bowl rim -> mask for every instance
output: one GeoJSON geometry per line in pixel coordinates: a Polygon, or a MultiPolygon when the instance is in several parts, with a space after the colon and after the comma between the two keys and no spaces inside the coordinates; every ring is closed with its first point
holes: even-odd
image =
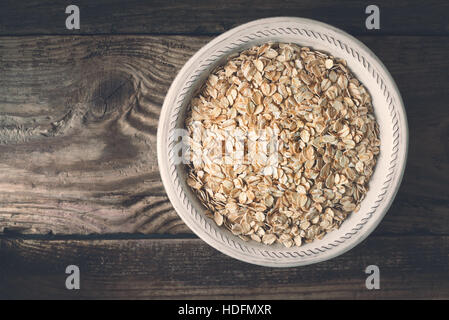
{"type": "MultiPolygon", "coordinates": [[[[157,153],[159,169],[164,187],[171,202],[179,216],[194,233],[204,241],[219,251],[239,260],[257,265],[273,267],[290,267],[301,266],[320,262],[331,259],[348,251],[367,238],[379,224],[389,209],[399,189],[404,174],[408,152],[408,127],[406,114],[402,98],[396,83],[385,66],[375,54],[359,40],[339,29],[322,22],[310,19],[295,17],[272,17],[252,21],[236,27],[214,38],[194,54],[181,69],[172,83],[165,97],[158,125],[157,136],[157,153]],[[276,23],[290,23],[306,24],[311,27],[316,26],[329,30],[349,41],[379,66],[382,76],[395,96],[395,110],[402,123],[396,130],[400,131],[401,147],[397,152],[398,158],[395,165],[396,171],[393,184],[388,187],[391,193],[383,205],[382,211],[371,219],[371,223],[363,231],[351,236],[351,241],[346,241],[346,244],[331,249],[320,255],[309,258],[299,258],[295,260],[279,261],[271,259],[258,259],[246,256],[225,245],[206,231],[212,231],[202,229],[184,213],[185,209],[180,203],[181,201],[176,194],[173,182],[170,178],[171,173],[168,167],[168,145],[163,139],[168,131],[168,125],[170,113],[172,106],[169,100],[174,96],[178,95],[177,91],[183,76],[197,61],[203,54],[221,42],[230,38],[242,31],[258,25],[268,25],[276,23]]],[[[192,206],[189,201],[186,206],[191,210],[192,206]]]]}

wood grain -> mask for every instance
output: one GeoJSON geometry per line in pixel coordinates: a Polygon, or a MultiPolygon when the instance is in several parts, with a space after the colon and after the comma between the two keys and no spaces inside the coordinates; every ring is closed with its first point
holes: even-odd
{"type": "Polygon", "coordinates": [[[356,35],[444,35],[449,35],[449,24],[447,17],[449,6],[447,1],[430,0],[426,1],[416,0],[379,0],[375,2],[380,9],[381,24],[379,30],[366,30],[365,20],[368,16],[365,12],[366,7],[373,3],[360,0],[345,0],[341,1],[323,0],[306,0],[298,1],[280,0],[276,1],[266,0],[212,0],[155,0],[151,1],[131,0],[124,2],[120,0],[77,0],[76,4],[80,7],[80,30],[66,30],[65,21],[68,16],[64,11],[69,2],[60,0],[55,1],[29,0],[25,1],[3,0],[0,5],[0,35],[61,34],[134,34],[138,33],[155,34],[184,34],[207,35],[221,33],[243,23],[260,18],[279,16],[295,16],[314,19],[330,24],[356,35]]]}
{"type": "Polygon", "coordinates": [[[225,256],[198,239],[184,240],[146,240],[48,241],[0,239],[0,298],[63,299],[92,298],[105,299],[221,299],[225,298],[276,299],[418,299],[449,299],[449,236],[432,237],[371,237],[355,248],[343,255],[328,261],[309,266],[285,269],[260,267],[241,262],[225,256]],[[65,268],[72,263],[80,268],[81,289],[77,291],[65,290],[65,268]],[[367,290],[365,286],[366,277],[365,268],[372,263],[380,268],[380,290],[367,290]]]}
{"type": "MultiPolygon", "coordinates": [[[[212,38],[207,37],[173,36],[82,36],[2,37],[0,41],[0,234],[63,235],[113,234],[117,233],[138,234],[185,234],[191,232],[177,216],[167,198],[160,179],[156,159],[156,131],[160,108],[166,92],[176,73],[192,54],[212,38]]],[[[449,193],[447,186],[449,175],[449,118],[447,110],[449,95],[446,86],[449,81],[447,53],[449,49],[448,37],[383,37],[380,42],[377,37],[359,37],[381,58],[397,82],[405,102],[410,129],[410,145],[408,162],[404,180],[395,202],[375,234],[449,235],[449,193]]]]}
{"type": "Polygon", "coordinates": [[[198,39],[189,43],[178,37],[165,38],[145,37],[101,37],[77,37],[73,38],[61,37],[18,38],[3,39],[0,45],[0,125],[0,229],[14,231],[43,234],[51,232],[57,234],[119,233],[186,232],[186,228],[177,217],[165,195],[158,173],[156,154],[156,133],[160,107],[167,89],[178,69],[206,40],[198,39]]]}

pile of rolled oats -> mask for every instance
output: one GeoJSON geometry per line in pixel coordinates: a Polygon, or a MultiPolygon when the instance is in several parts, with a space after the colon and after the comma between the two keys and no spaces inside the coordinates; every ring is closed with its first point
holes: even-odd
{"type": "Polygon", "coordinates": [[[339,227],[350,212],[357,212],[368,189],[368,182],[373,172],[380,145],[378,124],[375,119],[369,93],[349,71],[345,61],[305,47],[282,43],[270,43],[251,48],[229,58],[226,64],[215,70],[197,95],[192,99],[186,123],[189,152],[189,176],[187,182],[207,209],[207,215],[215,220],[217,225],[224,226],[244,240],[252,240],[266,244],[281,243],[287,247],[296,246],[321,238],[328,232],[339,227]]]}

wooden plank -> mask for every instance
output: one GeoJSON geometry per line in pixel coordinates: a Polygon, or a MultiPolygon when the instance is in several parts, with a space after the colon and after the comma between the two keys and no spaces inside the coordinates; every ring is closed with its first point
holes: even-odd
{"type": "MultiPolygon", "coordinates": [[[[77,235],[117,233],[162,233],[177,234],[190,232],[173,210],[165,194],[159,175],[156,158],[156,128],[161,105],[166,92],[176,73],[192,54],[208,41],[211,37],[167,36],[51,36],[31,37],[2,37],[0,43],[0,233],[77,235]]],[[[447,107],[449,96],[446,86],[449,81],[447,53],[449,49],[448,37],[384,37],[381,42],[377,37],[360,37],[381,58],[395,78],[404,98],[411,128],[409,158],[403,184],[392,208],[376,232],[380,234],[449,234],[449,193],[447,187],[449,175],[449,146],[448,142],[449,122],[447,107]]]]}
{"type": "Polygon", "coordinates": [[[355,248],[343,255],[332,260],[309,266],[285,269],[260,267],[241,262],[225,256],[198,239],[172,240],[149,240],[47,241],[0,239],[0,298],[64,298],[185,299],[221,299],[225,298],[278,299],[404,299],[426,298],[431,299],[449,299],[449,237],[371,237],[355,248]],[[72,263],[80,268],[81,289],[77,291],[65,290],[65,268],[72,263]],[[373,264],[380,268],[380,290],[367,290],[365,286],[366,277],[365,268],[373,264]]]}
{"type": "Polygon", "coordinates": [[[4,38],[0,44],[0,125],[0,204],[0,229],[42,234],[52,232],[57,234],[118,233],[188,232],[174,212],[165,194],[158,172],[156,154],[156,132],[160,107],[167,89],[178,69],[207,39],[196,39],[190,43],[179,37],[115,37],[102,36],[90,38],[82,37],[4,38]]]}
{"type": "Polygon", "coordinates": [[[104,34],[143,33],[150,34],[214,34],[221,33],[243,23],[262,18],[277,16],[295,16],[315,19],[335,26],[356,35],[367,34],[409,35],[448,34],[449,28],[447,17],[449,6],[446,1],[431,0],[425,2],[418,0],[399,0],[395,1],[379,0],[374,3],[380,7],[381,29],[374,31],[365,28],[365,9],[371,2],[355,0],[334,1],[330,0],[280,1],[264,0],[258,1],[224,0],[209,1],[205,0],[189,0],[185,1],[165,0],[155,0],[151,1],[133,0],[124,2],[119,0],[99,0],[95,1],[83,0],[75,1],[80,9],[81,24],[79,30],[66,30],[65,21],[68,16],[65,12],[67,1],[43,1],[31,0],[25,1],[3,0],[0,5],[0,35],[47,34],[104,34]]]}

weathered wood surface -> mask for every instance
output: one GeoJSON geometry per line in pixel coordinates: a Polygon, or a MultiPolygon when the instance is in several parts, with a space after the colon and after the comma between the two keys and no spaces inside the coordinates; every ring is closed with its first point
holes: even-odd
{"type": "Polygon", "coordinates": [[[0,212],[0,228],[31,233],[57,233],[70,234],[134,232],[186,232],[185,228],[174,212],[164,192],[158,173],[156,154],[156,133],[160,107],[167,89],[178,69],[206,40],[187,41],[179,37],[164,38],[146,37],[80,37],[4,38],[0,40],[0,212]]]}
{"type": "MultiPolygon", "coordinates": [[[[160,108],[167,90],[176,73],[192,54],[208,41],[211,37],[167,36],[86,36],[0,37],[0,234],[34,234],[75,235],[122,233],[157,233],[184,234],[190,232],[173,210],[165,194],[159,175],[156,157],[156,132],[160,108]]],[[[449,61],[447,57],[449,42],[447,37],[383,37],[381,41],[376,37],[360,37],[384,62],[397,82],[405,102],[410,129],[410,145],[408,162],[404,180],[395,202],[378,229],[376,234],[449,234],[449,192],[447,186],[449,175],[449,118],[447,109],[449,74],[449,61]]]]}
{"type": "Polygon", "coordinates": [[[198,239],[182,240],[130,240],[66,241],[0,240],[0,298],[29,298],[36,299],[57,298],[61,299],[92,298],[198,299],[244,298],[249,299],[411,299],[449,299],[449,240],[448,236],[396,237],[379,237],[373,236],[345,254],[332,260],[309,266],[283,269],[260,267],[241,262],[225,256],[198,239]],[[80,268],[81,290],[68,291],[65,287],[65,268],[73,263],[80,268]],[[372,263],[380,267],[380,290],[367,290],[365,286],[366,277],[365,268],[372,263]]]}
{"type": "Polygon", "coordinates": [[[0,3],[0,35],[61,34],[117,34],[121,33],[172,34],[215,34],[223,32],[233,27],[255,19],[276,16],[295,16],[315,19],[335,26],[356,35],[368,34],[385,35],[422,35],[449,34],[449,23],[447,17],[449,6],[447,1],[430,0],[426,1],[418,0],[379,0],[374,2],[358,0],[306,0],[298,1],[280,0],[276,1],[268,0],[249,1],[243,0],[155,0],[151,1],[137,0],[124,1],[120,0],[79,0],[72,2],[80,7],[81,30],[67,30],[65,26],[65,7],[72,3],[61,0],[56,1],[28,0],[24,1],[4,0],[0,3]],[[365,8],[371,4],[379,5],[381,17],[381,29],[375,31],[367,30],[365,26],[365,8]]]}

